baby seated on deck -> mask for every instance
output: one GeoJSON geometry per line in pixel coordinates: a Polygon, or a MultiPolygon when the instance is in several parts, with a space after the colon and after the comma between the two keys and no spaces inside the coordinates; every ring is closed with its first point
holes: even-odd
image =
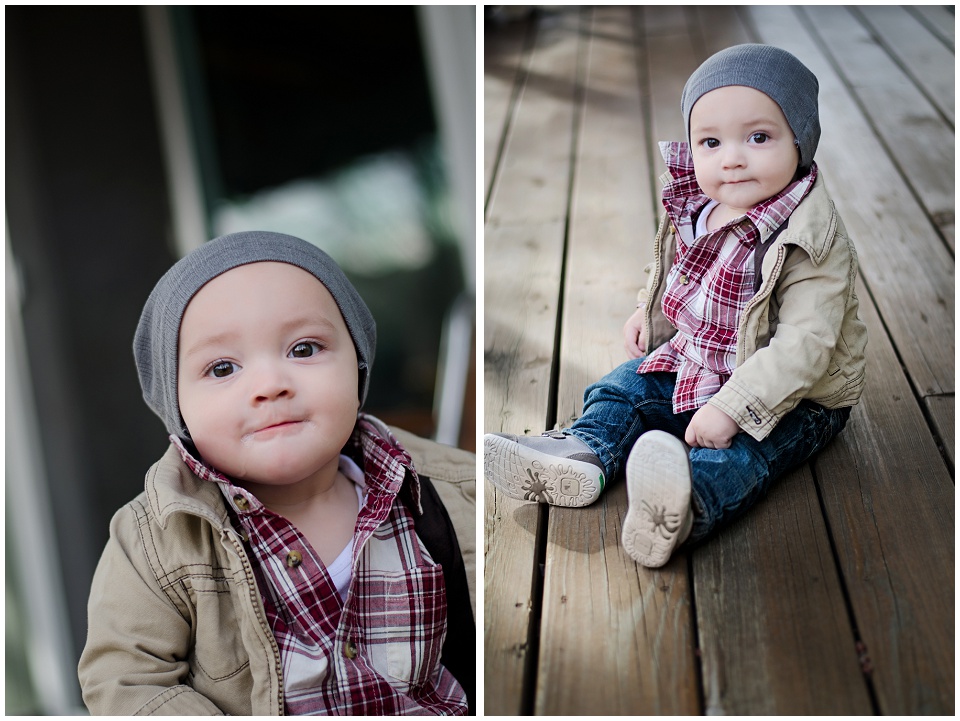
{"type": "Polygon", "coordinates": [[[375,322],[363,300],[330,256],[305,241],[278,233],[250,232],[228,235],[205,244],[173,266],[150,294],[136,333],[134,350],[145,400],[166,424],[172,446],[147,474],[145,492],[117,513],[90,592],[88,637],[79,668],[85,702],[93,713],[114,715],[139,713],[263,715],[272,714],[467,714],[475,667],[473,602],[460,544],[472,543],[475,513],[469,489],[449,492],[440,487],[472,477],[475,456],[395,431],[360,410],[367,394],[376,341],[375,322]]]}
{"type": "Polygon", "coordinates": [[[631,359],[585,390],[583,413],[568,429],[531,437],[489,433],[484,439],[484,475],[509,497],[574,507],[590,505],[625,468],[629,506],[622,528],[622,543],[629,556],[646,567],[663,566],[680,543],[697,544],[746,511],[765,494],[775,480],[822,449],[844,426],[864,387],[866,330],[858,315],[856,253],[813,160],[820,136],[817,78],[793,55],[771,46],[749,44],[731,47],[711,57],[689,77],[680,100],[689,143],[660,143],[668,170],[662,195],[665,214],[654,242],[654,263],[636,310],[624,325],[625,347],[631,359]]]}

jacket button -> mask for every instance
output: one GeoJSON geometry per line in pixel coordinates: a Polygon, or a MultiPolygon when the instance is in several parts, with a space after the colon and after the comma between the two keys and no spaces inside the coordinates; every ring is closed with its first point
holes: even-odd
{"type": "Polygon", "coordinates": [[[233,499],[238,509],[243,510],[247,510],[249,507],[249,503],[247,499],[243,496],[238,494],[233,499]]]}
{"type": "Polygon", "coordinates": [[[287,554],[286,561],[287,565],[291,568],[295,568],[299,566],[302,562],[302,555],[299,551],[293,550],[287,554]]]}
{"type": "Polygon", "coordinates": [[[671,235],[675,235],[677,231],[675,226],[672,223],[669,227],[669,231],[671,235]]]}
{"type": "Polygon", "coordinates": [[[347,641],[344,647],[344,655],[349,659],[355,659],[357,656],[357,649],[355,643],[352,641],[347,641]]]}

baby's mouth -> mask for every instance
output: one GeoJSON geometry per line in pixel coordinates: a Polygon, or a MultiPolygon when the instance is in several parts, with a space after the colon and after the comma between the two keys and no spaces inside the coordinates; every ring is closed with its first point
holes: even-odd
{"type": "Polygon", "coordinates": [[[250,438],[260,437],[261,438],[274,435],[288,431],[296,430],[303,421],[299,419],[292,419],[270,423],[262,427],[256,429],[249,433],[247,437],[250,438]]]}

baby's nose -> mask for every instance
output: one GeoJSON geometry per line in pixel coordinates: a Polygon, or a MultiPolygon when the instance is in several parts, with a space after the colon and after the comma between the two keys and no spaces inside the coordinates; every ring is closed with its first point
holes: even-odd
{"type": "Polygon", "coordinates": [[[255,403],[290,397],[293,395],[293,389],[288,374],[284,372],[280,364],[270,363],[263,363],[255,370],[252,388],[251,400],[255,403]]]}
{"type": "Polygon", "coordinates": [[[726,145],[722,157],[723,168],[741,167],[744,163],[745,156],[741,148],[734,145],[726,145]]]}

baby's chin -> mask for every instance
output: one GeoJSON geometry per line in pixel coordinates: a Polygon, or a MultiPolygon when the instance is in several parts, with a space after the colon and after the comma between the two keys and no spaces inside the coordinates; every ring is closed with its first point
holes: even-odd
{"type": "Polygon", "coordinates": [[[241,473],[232,477],[241,484],[276,487],[293,486],[309,480],[321,474],[325,468],[332,467],[335,471],[339,464],[339,453],[336,458],[330,459],[325,463],[319,463],[315,461],[307,462],[298,458],[291,458],[278,457],[271,459],[260,459],[256,462],[248,464],[241,473]]]}

